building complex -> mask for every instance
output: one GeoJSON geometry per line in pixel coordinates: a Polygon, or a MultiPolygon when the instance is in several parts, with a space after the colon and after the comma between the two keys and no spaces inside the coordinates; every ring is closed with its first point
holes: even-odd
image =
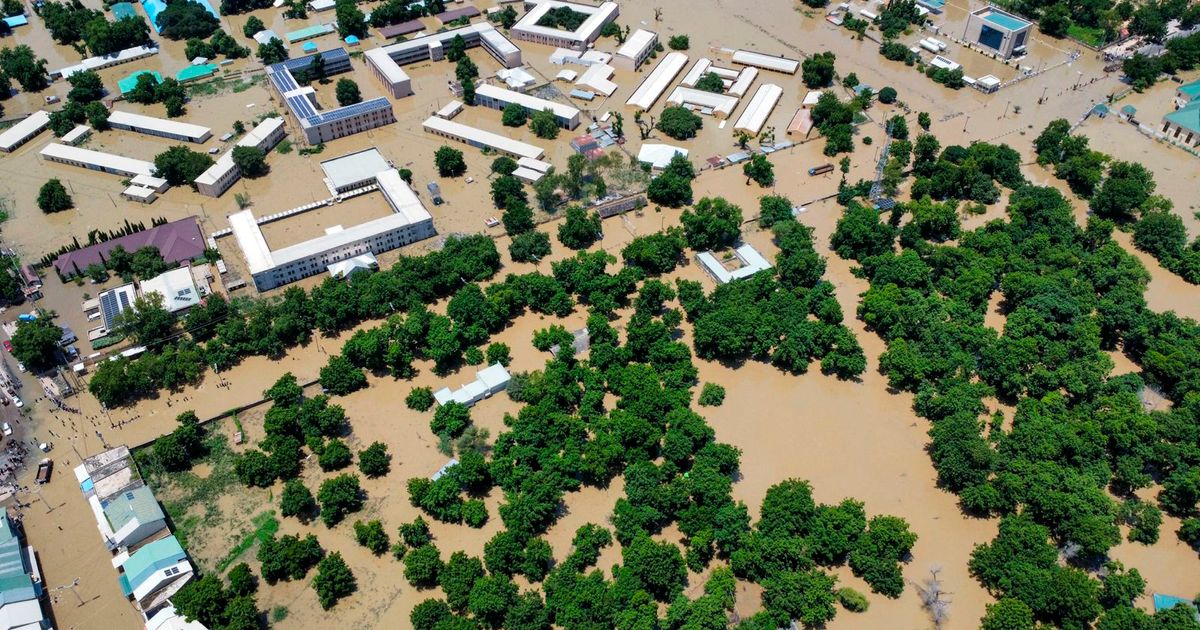
{"type": "Polygon", "coordinates": [[[523,107],[528,115],[547,110],[553,113],[558,124],[562,128],[570,130],[576,128],[581,122],[581,111],[574,107],[522,93],[506,89],[490,84],[484,84],[477,87],[476,92],[476,104],[498,110],[502,110],[512,103],[523,107]]]}
{"type": "Polygon", "coordinates": [[[266,70],[269,79],[288,109],[296,118],[308,144],[317,144],[366,131],[395,122],[395,116],[390,101],[382,97],[322,112],[316,100],[315,90],[310,86],[301,86],[297,79],[297,74],[306,77],[318,56],[323,62],[325,76],[345,72],[351,69],[350,56],[344,48],[337,48],[289,60],[268,66],[266,70]]]}
{"type": "Polygon", "coordinates": [[[1176,110],[1165,115],[1162,119],[1163,123],[1161,131],[1168,141],[1187,147],[1200,147],[1200,80],[1178,86],[1175,97],[1176,110]]]}
{"type": "Polygon", "coordinates": [[[234,147],[221,156],[215,163],[195,180],[196,189],[201,194],[212,197],[218,197],[230,188],[243,174],[233,159],[233,151],[239,147],[250,147],[258,149],[265,154],[270,152],[286,135],[283,118],[270,117],[265,119],[236,143],[234,147]]]}
{"type": "Polygon", "coordinates": [[[509,31],[515,39],[576,50],[583,51],[599,38],[604,27],[619,16],[619,6],[614,2],[604,2],[597,6],[554,0],[543,0],[535,4],[509,31]],[[565,10],[588,16],[573,32],[542,24],[553,20],[548,19],[552,12],[565,10]]]}
{"type": "Polygon", "coordinates": [[[639,86],[626,102],[626,105],[642,110],[649,110],[665,91],[674,79],[688,63],[688,56],[679,52],[671,52],[664,57],[639,86]]]}
{"type": "Polygon", "coordinates": [[[308,277],[326,272],[331,265],[366,253],[379,254],[435,235],[432,218],[415,193],[393,168],[368,175],[362,181],[377,185],[393,212],[387,216],[349,227],[335,226],[327,229],[325,235],[277,250],[269,247],[255,218],[249,210],[230,215],[229,219],[233,234],[247,262],[249,271],[258,290],[266,291],[308,277]]]}
{"type": "Polygon", "coordinates": [[[1022,56],[1026,53],[1027,44],[1032,28],[1032,23],[996,7],[990,5],[971,12],[968,17],[963,36],[964,40],[989,50],[1003,59],[1022,56]]]}
{"type": "Polygon", "coordinates": [[[522,63],[521,50],[491,25],[487,23],[477,23],[369,50],[364,53],[369,66],[375,76],[394,98],[402,98],[413,94],[410,78],[401,66],[425,60],[437,61],[444,58],[444,48],[456,37],[461,37],[467,48],[481,46],[505,68],[519,67],[522,63]]]}
{"type": "Polygon", "coordinates": [[[440,406],[452,402],[470,407],[479,401],[505,390],[511,378],[510,374],[502,364],[496,363],[476,372],[475,380],[455,390],[450,390],[447,386],[433,393],[435,400],[440,406]]]}

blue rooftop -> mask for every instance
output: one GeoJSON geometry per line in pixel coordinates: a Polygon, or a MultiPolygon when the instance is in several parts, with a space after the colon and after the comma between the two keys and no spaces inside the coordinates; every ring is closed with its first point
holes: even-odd
{"type": "MultiPolygon", "coordinates": [[[[143,7],[150,19],[150,22],[156,33],[160,32],[157,22],[158,14],[168,6],[164,0],[142,0],[143,7]]],[[[199,4],[210,14],[215,18],[220,18],[220,16],[210,3],[209,0],[189,0],[199,4]]]]}
{"type": "Polygon", "coordinates": [[[123,571],[121,582],[123,590],[128,589],[126,594],[129,594],[157,571],[177,564],[181,561],[186,560],[187,554],[173,535],[146,545],[139,549],[127,559],[122,567],[123,571]]]}
{"type": "Polygon", "coordinates": [[[2,19],[9,28],[13,28],[26,25],[29,23],[27,16],[23,15],[10,16],[2,19]]]}
{"type": "Polygon", "coordinates": [[[1009,31],[1017,31],[1030,26],[1030,23],[1014,16],[993,9],[983,15],[984,20],[1009,31]]]}

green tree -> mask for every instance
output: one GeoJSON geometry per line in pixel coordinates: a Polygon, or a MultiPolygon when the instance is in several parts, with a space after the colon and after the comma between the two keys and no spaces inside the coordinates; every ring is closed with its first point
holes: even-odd
{"type": "Polygon", "coordinates": [[[291,479],[286,482],[281,496],[280,505],[281,514],[286,517],[291,516],[305,517],[314,512],[316,505],[315,501],[311,493],[300,479],[291,479]]]}
{"type": "Polygon", "coordinates": [[[469,408],[459,403],[451,401],[438,407],[430,424],[431,431],[436,435],[446,434],[453,438],[461,435],[471,421],[469,408]]]}
{"type": "Polygon", "coordinates": [[[721,76],[714,72],[707,72],[696,82],[695,89],[720,94],[725,91],[724,81],[721,76]]]}
{"type": "Polygon", "coordinates": [[[1148,200],[1155,190],[1153,174],[1140,164],[1131,162],[1117,161],[1110,165],[1108,176],[1091,200],[1091,208],[1098,216],[1119,221],[1132,219],[1134,211],[1138,209],[1148,200]]]}
{"type": "Polygon", "coordinates": [[[565,214],[565,221],[558,226],[558,240],[564,245],[571,249],[577,250],[586,249],[596,242],[602,233],[601,220],[598,214],[594,212],[589,212],[580,206],[572,205],[567,207],[565,214]]]}
{"type": "Polygon", "coordinates": [[[344,468],[350,464],[352,460],[352,455],[347,445],[341,439],[332,439],[325,444],[321,450],[319,455],[318,462],[323,471],[327,472],[344,468]]]}
{"type": "Polygon", "coordinates": [[[51,213],[58,212],[69,209],[73,207],[73,201],[61,181],[55,178],[49,180],[40,188],[37,199],[38,207],[45,213],[51,213]]]}
{"type": "Polygon", "coordinates": [[[435,155],[435,165],[439,174],[444,177],[453,177],[461,175],[465,172],[466,166],[462,152],[456,149],[443,145],[436,150],[435,155]]]}
{"type": "Polygon", "coordinates": [[[194,151],[182,145],[177,145],[158,155],[153,159],[157,175],[165,179],[172,185],[193,185],[194,180],[215,163],[212,158],[206,154],[194,151]]]}
{"type": "Polygon", "coordinates": [[[357,587],[355,578],[339,552],[334,552],[323,558],[317,565],[317,574],[312,583],[314,589],[318,596],[319,602],[324,610],[328,610],[334,606],[338,600],[353,593],[357,587]]]}
{"type": "Polygon", "coordinates": [[[251,146],[236,146],[232,152],[232,160],[246,178],[255,178],[260,177],[268,173],[270,169],[266,162],[264,153],[261,149],[251,146]]]}
{"type": "Polygon", "coordinates": [[[513,237],[509,249],[509,253],[514,262],[536,262],[550,254],[551,250],[549,235],[544,232],[536,231],[527,231],[513,237]]]}
{"type": "Polygon", "coordinates": [[[172,602],[178,613],[188,621],[198,621],[204,625],[212,627],[219,624],[228,601],[229,597],[220,578],[214,574],[209,574],[201,578],[193,580],[186,584],[172,596],[172,602]]]}
{"type": "Polygon", "coordinates": [[[346,106],[358,103],[362,101],[362,97],[357,83],[351,79],[347,78],[340,78],[336,85],[336,98],[340,106],[346,106]]]}
{"type": "Polygon", "coordinates": [[[681,34],[670,37],[668,41],[668,47],[672,50],[689,50],[689,37],[685,34],[681,34]]]}
{"type": "Polygon", "coordinates": [[[698,399],[698,403],[703,406],[719,406],[723,404],[726,392],[723,386],[713,383],[705,383],[698,399]]]}
{"type": "Polygon", "coordinates": [[[335,11],[339,34],[343,38],[353,35],[361,38],[367,36],[367,26],[365,16],[358,8],[353,0],[336,0],[335,11]]]}
{"type": "Polygon", "coordinates": [[[659,118],[656,128],[672,138],[679,140],[685,140],[695,137],[697,133],[703,126],[703,122],[701,118],[683,106],[669,106],[663,110],[659,118]]]}
{"type": "Polygon", "coordinates": [[[264,65],[270,65],[286,61],[289,57],[287,50],[281,40],[276,37],[272,37],[266,44],[259,44],[256,55],[264,65]]]}
{"type": "Polygon", "coordinates": [[[520,127],[525,125],[528,120],[528,115],[525,107],[516,103],[510,103],[503,109],[502,118],[502,125],[510,127],[520,127]]]}
{"type": "Polygon", "coordinates": [[[17,360],[27,366],[36,373],[48,369],[57,363],[59,354],[59,342],[62,336],[62,330],[43,312],[38,318],[31,321],[18,321],[16,331],[11,338],[12,353],[17,360]]]}
{"type": "Polygon", "coordinates": [[[359,520],[354,523],[354,533],[356,541],[362,546],[366,548],[376,555],[381,555],[389,549],[390,545],[389,536],[384,530],[382,524],[379,520],[373,520],[366,522],[359,520]]]}
{"type": "Polygon", "coordinates": [[[981,620],[981,630],[1032,630],[1036,628],[1033,617],[1033,611],[1021,600],[1010,598],[1002,598],[995,603],[987,605],[986,613],[981,620]]]}
{"type": "Polygon", "coordinates": [[[501,175],[511,175],[518,168],[518,164],[513,158],[506,156],[501,156],[492,161],[491,168],[491,172],[501,175]]]}
{"type": "Polygon", "coordinates": [[[529,127],[538,138],[554,140],[558,136],[560,129],[557,118],[551,110],[547,109],[539,112],[535,112],[529,119],[529,127]]]}
{"type": "Polygon", "coordinates": [[[656,542],[644,535],[633,540],[631,544],[625,547],[622,554],[625,569],[638,579],[649,594],[660,601],[669,601],[681,592],[687,577],[687,571],[678,548],[674,544],[656,542]]]}
{"type": "Polygon", "coordinates": [[[134,87],[129,93],[125,95],[125,99],[135,103],[144,104],[152,104],[157,102],[157,88],[160,80],[150,73],[142,73],[137,76],[134,87]]]}
{"type": "Polygon", "coordinates": [[[743,173],[747,178],[747,185],[752,180],[764,187],[772,185],[774,181],[773,165],[764,154],[755,154],[743,165],[743,173]]]}
{"type": "Polygon", "coordinates": [[[229,586],[228,590],[231,595],[235,597],[246,596],[253,594],[257,589],[258,584],[248,564],[244,562],[240,562],[233,567],[227,575],[229,586]]]}
{"type": "Polygon", "coordinates": [[[319,381],[324,390],[334,395],[346,395],[367,386],[366,376],[361,369],[350,363],[344,355],[335,355],[330,357],[327,365],[321,368],[319,381]]]}
{"type": "Polygon", "coordinates": [[[266,27],[262,20],[258,16],[251,15],[247,20],[243,27],[243,35],[248,38],[253,38],[255,34],[266,29],[266,27]]]}
{"type": "Polygon", "coordinates": [[[698,201],[692,209],[684,210],[681,216],[686,242],[690,248],[700,251],[719,249],[730,246],[739,239],[742,213],[740,208],[721,197],[710,198],[706,197],[698,201]]]}
{"type": "Polygon", "coordinates": [[[326,480],[321,484],[317,497],[320,506],[320,512],[322,520],[327,526],[332,527],[345,518],[346,515],[360,510],[364,500],[357,476],[350,474],[342,474],[326,480]]]}
{"type": "Polygon", "coordinates": [[[427,387],[414,387],[406,397],[406,406],[411,409],[418,411],[426,411],[433,406],[434,400],[431,388],[427,387]]]}
{"type": "Polygon", "coordinates": [[[37,58],[31,48],[26,45],[19,45],[12,48],[6,48],[0,49],[0,70],[8,79],[16,80],[23,90],[27,92],[38,92],[46,88],[49,84],[49,75],[46,69],[47,60],[37,58]]]}
{"type": "Polygon", "coordinates": [[[366,476],[370,478],[380,477],[387,474],[390,469],[390,456],[388,452],[386,444],[376,441],[359,453],[359,467],[361,472],[366,476]]]}
{"type": "Polygon", "coordinates": [[[764,608],[776,627],[786,626],[794,620],[799,621],[807,627],[821,627],[836,615],[834,587],[836,578],[816,569],[804,571],[788,571],[775,574],[765,579],[762,599],[764,608]]]}
{"type": "Polygon", "coordinates": [[[66,79],[71,86],[67,96],[69,100],[84,104],[99,100],[104,95],[105,91],[101,78],[95,71],[87,70],[72,74],[66,79]]]}
{"type": "Polygon", "coordinates": [[[769,229],[776,223],[795,220],[792,212],[793,204],[787,197],[780,195],[767,195],[760,198],[760,205],[759,226],[765,229],[769,229]]]}
{"type": "Polygon", "coordinates": [[[897,95],[897,91],[893,88],[889,86],[885,86],[878,94],[879,103],[888,104],[896,103],[897,95]]]}
{"type": "Polygon", "coordinates": [[[404,572],[406,580],[416,588],[428,588],[438,584],[439,575],[444,567],[437,547],[430,543],[426,543],[407,553],[404,559],[405,567],[404,572]]]}
{"type": "Polygon", "coordinates": [[[207,38],[220,28],[219,21],[200,4],[191,0],[175,0],[167,5],[156,17],[159,35],[173,40],[182,41],[193,38],[207,38]]]}
{"type": "Polygon", "coordinates": [[[831,85],[834,77],[836,56],[830,51],[815,54],[804,60],[802,64],[802,80],[808,89],[818,89],[827,87],[831,85]]]}

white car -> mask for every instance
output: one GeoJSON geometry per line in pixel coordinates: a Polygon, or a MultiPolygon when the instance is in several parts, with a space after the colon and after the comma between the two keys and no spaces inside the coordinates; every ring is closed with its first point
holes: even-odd
{"type": "Polygon", "coordinates": [[[9,423],[4,422],[2,426],[4,435],[9,436],[13,434],[13,429],[9,423]]]}
{"type": "Polygon", "coordinates": [[[13,396],[14,405],[18,408],[22,408],[24,405],[23,401],[17,396],[13,396]]]}
{"type": "Polygon", "coordinates": [[[27,370],[23,363],[18,363],[18,368],[21,373],[25,373],[27,370]]]}

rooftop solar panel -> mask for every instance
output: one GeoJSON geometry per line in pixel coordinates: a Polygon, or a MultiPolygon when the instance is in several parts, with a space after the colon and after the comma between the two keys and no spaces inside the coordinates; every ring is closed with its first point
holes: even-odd
{"type": "Polygon", "coordinates": [[[305,119],[316,116],[317,114],[310,101],[304,95],[297,95],[287,99],[288,106],[298,118],[305,119]]]}
{"type": "Polygon", "coordinates": [[[329,122],[343,119],[361,114],[367,112],[390,108],[390,102],[385,98],[381,97],[374,99],[343,107],[317,115],[311,116],[308,121],[310,125],[317,124],[321,122],[329,122]]]}

